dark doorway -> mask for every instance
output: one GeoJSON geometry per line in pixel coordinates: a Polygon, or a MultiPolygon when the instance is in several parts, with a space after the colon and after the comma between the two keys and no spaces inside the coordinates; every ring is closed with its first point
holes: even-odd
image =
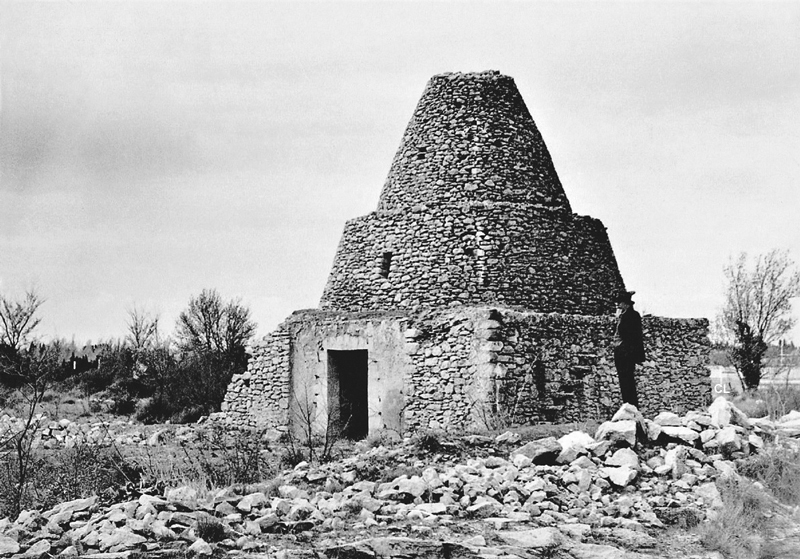
{"type": "Polygon", "coordinates": [[[368,362],[368,350],[328,350],[328,408],[330,427],[337,433],[346,438],[356,440],[365,438],[368,432],[367,380],[368,362]]]}

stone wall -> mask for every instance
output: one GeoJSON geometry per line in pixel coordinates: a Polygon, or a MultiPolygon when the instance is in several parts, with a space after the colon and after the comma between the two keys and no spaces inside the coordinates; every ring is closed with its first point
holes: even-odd
{"type": "Polygon", "coordinates": [[[518,306],[538,312],[596,315],[613,313],[612,295],[624,287],[606,231],[599,220],[526,204],[482,202],[468,204],[430,207],[424,206],[393,212],[376,212],[347,222],[320,305],[324,309],[360,310],[446,306],[454,302],[465,304],[496,304],[512,307],[518,306]]]}
{"type": "Polygon", "coordinates": [[[225,421],[239,426],[256,427],[270,426],[285,431],[289,422],[289,411],[291,396],[291,364],[292,336],[282,324],[275,331],[256,342],[247,350],[250,354],[247,371],[232,378],[221,406],[225,421]]]}
{"type": "MultiPolygon", "coordinates": [[[[225,404],[229,417],[236,422],[286,428],[290,417],[298,417],[298,403],[312,403],[315,428],[325,430],[327,411],[327,350],[367,349],[369,353],[369,430],[388,428],[403,432],[427,428],[456,430],[474,426],[481,427],[607,419],[621,404],[611,348],[615,318],[605,317],[533,313],[503,308],[460,306],[449,309],[427,310],[415,313],[355,313],[304,311],[288,319],[277,333],[255,348],[248,372],[233,378],[225,404]]],[[[646,316],[643,324],[648,361],[637,368],[641,409],[651,416],[665,410],[682,411],[704,407],[709,401],[707,320],[703,319],[670,319],[646,316]]]]}
{"type": "Polygon", "coordinates": [[[404,386],[409,363],[404,347],[405,316],[397,313],[351,313],[308,310],[295,312],[274,332],[250,348],[251,355],[246,372],[232,378],[222,408],[226,420],[233,424],[275,428],[285,432],[291,424],[298,435],[310,426],[317,432],[324,432],[328,424],[329,403],[328,396],[329,382],[328,351],[367,350],[369,355],[368,398],[370,430],[387,429],[403,431],[404,386]]]}
{"type": "MultiPolygon", "coordinates": [[[[621,400],[612,349],[615,318],[505,312],[497,315],[496,348],[490,361],[498,365],[491,370],[487,380],[496,395],[492,404],[501,418],[511,423],[534,423],[542,421],[578,421],[608,418],[620,407],[621,400]]],[[[709,402],[707,321],[703,319],[674,319],[646,316],[642,319],[647,361],[637,367],[637,387],[641,411],[654,415],[663,410],[675,411],[701,408],[709,402]]]]}
{"type": "MultiPolygon", "coordinates": [[[[414,395],[405,420],[409,427],[458,428],[466,424],[489,427],[609,418],[621,403],[612,349],[615,318],[521,312],[507,309],[467,308],[434,314],[431,321],[416,319],[408,337],[415,343],[408,348],[416,367],[408,393],[414,395]]],[[[703,319],[675,319],[647,316],[642,320],[648,361],[636,368],[641,409],[648,414],[701,408],[709,402],[707,321],[703,319]]]]}

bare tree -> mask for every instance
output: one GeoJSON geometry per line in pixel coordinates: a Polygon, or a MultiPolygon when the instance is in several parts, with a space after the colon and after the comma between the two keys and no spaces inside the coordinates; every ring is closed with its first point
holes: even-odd
{"type": "Polygon", "coordinates": [[[202,290],[200,296],[191,298],[187,309],[180,314],[176,328],[176,340],[181,353],[181,365],[188,377],[184,387],[188,398],[196,406],[204,406],[209,412],[218,409],[232,375],[245,371],[247,364],[246,344],[255,332],[255,324],[250,318],[250,310],[235,299],[225,303],[216,290],[202,290]]]}
{"type": "Polygon", "coordinates": [[[158,343],[158,332],[159,316],[150,313],[134,305],[134,307],[128,311],[128,322],[127,320],[128,332],[125,338],[135,352],[140,352],[151,349],[158,343]]]}
{"type": "Polygon", "coordinates": [[[742,321],[767,344],[774,342],[794,327],[795,321],[791,315],[791,299],[800,296],[800,272],[794,269],[794,263],[785,251],[773,250],[765,255],[759,255],[750,267],[746,253],[741,253],[735,261],[731,261],[724,269],[725,277],[727,281],[726,298],[722,313],[723,322],[730,332],[735,334],[737,330],[736,321],[742,321]]]}
{"type": "Polygon", "coordinates": [[[33,330],[37,327],[41,320],[36,314],[39,308],[45,301],[33,290],[29,290],[23,300],[16,300],[0,295],[0,342],[9,346],[16,352],[27,342],[33,330]]]}
{"type": "Polygon", "coordinates": [[[35,460],[34,444],[41,427],[42,416],[38,413],[39,407],[58,367],[62,360],[62,349],[58,341],[48,344],[33,343],[21,351],[21,358],[14,365],[14,373],[22,383],[16,390],[23,403],[23,412],[16,426],[0,436],[0,462],[6,467],[13,485],[8,496],[9,502],[4,505],[13,518],[19,514],[23,502],[31,489],[29,485],[32,477],[35,460]]]}
{"type": "Polygon", "coordinates": [[[187,309],[180,314],[176,330],[177,341],[183,351],[202,351],[211,353],[230,354],[242,350],[255,331],[255,325],[250,318],[250,310],[235,299],[225,303],[215,289],[204,289],[199,296],[191,298],[187,309]]]}
{"type": "Polygon", "coordinates": [[[14,300],[0,295],[0,343],[5,349],[0,355],[0,378],[15,391],[22,403],[22,414],[15,426],[0,435],[0,461],[6,469],[12,484],[4,498],[7,502],[0,508],[15,517],[20,512],[22,504],[30,490],[29,485],[34,466],[34,443],[38,432],[41,416],[37,413],[49,385],[63,360],[63,348],[58,341],[42,345],[31,338],[41,319],[35,315],[44,301],[34,290],[27,292],[23,300],[14,300]]]}
{"type": "Polygon", "coordinates": [[[761,380],[762,358],[769,344],[779,339],[793,327],[796,321],[791,315],[793,298],[800,296],[800,272],[794,269],[794,263],[785,251],[773,250],[764,255],[759,255],[750,265],[746,253],[741,253],[735,261],[731,260],[724,270],[727,283],[726,298],[721,314],[721,325],[731,334],[734,341],[731,351],[731,359],[745,387],[749,389],[757,388],[761,380]]]}

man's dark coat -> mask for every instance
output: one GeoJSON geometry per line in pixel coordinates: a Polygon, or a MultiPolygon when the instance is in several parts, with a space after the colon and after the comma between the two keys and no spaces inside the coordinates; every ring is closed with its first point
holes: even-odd
{"type": "Polygon", "coordinates": [[[618,319],[617,330],[617,346],[615,349],[615,356],[619,359],[623,359],[635,363],[643,363],[646,359],[644,349],[641,315],[630,306],[626,311],[621,314],[618,319]]]}

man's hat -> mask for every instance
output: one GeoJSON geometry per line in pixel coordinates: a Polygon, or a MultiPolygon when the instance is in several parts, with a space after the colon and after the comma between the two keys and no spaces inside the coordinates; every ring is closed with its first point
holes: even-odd
{"type": "Polygon", "coordinates": [[[620,291],[614,296],[613,303],[626,303],[633,304],[632,297],[635,293],[635,291],[620,291]]]}

